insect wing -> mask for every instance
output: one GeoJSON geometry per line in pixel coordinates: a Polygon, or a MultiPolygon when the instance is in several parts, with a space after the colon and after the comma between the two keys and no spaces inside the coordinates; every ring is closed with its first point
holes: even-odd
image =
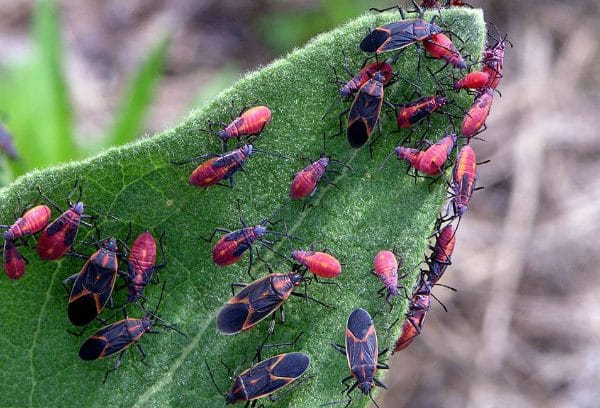
{"type": "Polygon", "coordinates": [[[244,383],[249,401],[269,395],[299,378],[307,369],[310,363],[310,357],[303,353],[288,353],[275,356],[263,361],[239,375],[244,383]]]}
{"type": "Polygon", "coordinates": [[[365,310],[359,308],[352,312],[348,319],[346,330],[346,349],[348,361],[351,371],[354,367],[364,365],[377,366],[378,349],[377,338],[374,325],[370,316],[365,310]]]}
{"type": "Polygon", "coordinates": [[[82,345],[79,352],[80,358],[84,360],[93,360],[106,357],[121,351],[129,346],[135,341],[140,338],[144,331],[140,319],[125,319],[104,327],[87,339],[82,345]]]}

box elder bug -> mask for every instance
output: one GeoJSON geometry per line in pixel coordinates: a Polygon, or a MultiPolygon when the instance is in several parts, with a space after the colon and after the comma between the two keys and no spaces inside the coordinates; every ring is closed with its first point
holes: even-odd
{"type": "Polygon", "coordinates": [[[74,283],[70,293],[68,308],[68,315],[70,322],[76,326],[85,326],[95,319],[102,311],[111,296],[115,283],[118,272],[118,259],[124,255],[119,250],[116,238],[109,238],[104,241],[99,249],[89,257],[79,273],[66,279],[64,283],[74,279],[74,283]]]}
{"type": "Polygon", "coordinates": [[[309,367],[311,360],[307,354],[299,352],[291,352],[277,355],[259,362],[233,378],[233,383],[231,388],[225,393],[221,392],[215,381],[209,366],[206,364],[212,381],[219,393],[225,397],[226,404],[233,404],[237,402],[246,402],[246,407],[250,406],[255,407],[258,398],[267,397],[273,401],[277,399],[272,396],[273,393],[299,379],[309,367]]]}
{"type": "MultiPolygon", "coordinates": [[[[383,76],[382,83],[385,86],[393,79],[393,67],[388,59],[388,61],[376,61],[365,66],[350,80],[342,85],[342,87],[338,90],[342,97],[348,98],[355,93],[370,79],[379,71],[383,76]]],[[[347,67],[346,68],[347,72],[352,75],[347,67]]]]}
{"type": "Polygon", "coordinates": [[[465,75],[463,78],[455,82],[453,86],[454,90],[465,89],[463,88],[474,89],[479,89],[484,87],[488,84],[490,79],[490,75],[486,72],[480,71],[475,71],[465,75]]]}
{"type": "Polygon", "coordinates": [[[464,117],[461,128],[461,132],[465,138],[470,138],[481,132],[485,131],[486,127],[485,123],[490,111],[493,100],[494,92],[493,88],[484,88],[476,98],[464,117]]]}
{"type": "Polygon", "coordinates": [[[87,339],[81,346],[79,352],[79,357],[85,361],[102,359],[117,353],[120,353],[115,363],[114,368],[107,370],[103,382],[106,382],[109,373],[118,369],[121,363],[125,352],[132,344],[136,344],[142,355],[142,360],[147,356],[138,342],[145,333],[161,333],[152,329],[156,326],[167,328],[187,337],[184,333],[165,323],[157,323],[156,320],[163,320],[155,315],[161,302],[164,289],[164,284],[156,309],[152,312],[148,311],[142,319],[128,318],[121,320],[103,327],[87,339]]]}
{"type": "MultiPolygon", "coordinates": [[[[295,288],[301,284],[304,279],[302,274],[295,271],[288,273],[273,273],[258,279],[247,285],[243,284],[232,284],[232,291],[234,286],[241,286],[245,287],[237,294],[233,296],[219,312],[216,320],[217,328],[222,334],[231,335],[248,330],[280,308],[285,301],[292,295],[312,300],[326,307],[330,306],[305,294],[293,292],[295,288]]],[[[269,334],[273,331],[275,320],[273,319],[269,328],[269,334]]]]}
{"type": "MultiPolygon", "coordinates": [[[[382,283],[384,285],[378,292],[381,296],[383,291],[387,290],[387,294],[385,298],[386,302],[391,306],[393,305],[389,302],[389,298],[398,295],[398,289],[401,288],[405,290],[404,286],[398,286],[398,269],[402,267],[403,263],[403,259],[400,255],[396,256],[395,251],[383,250],[377,253],[373,261],[373,268],[372,272],[382,283]]],[[[407,276],[402,274],[401,278],[407,276]]]]}
{"type": "Polygon", "coordinates": [[[329,158],[323,155],[320,159],[312,163],[294,175],[294,178],[290,186],[290,191],[289,196],[293,199],[301,199],[313,195],[316,190],[318,183],[326,172],[326,169],[329,164],[329,158]]]}
{"type": "Polygon", "coordinates": [[[172,162],[175,166],[202,159],[209,158],[195,169],[189,177],[189,182],[192,186],[203,187],[208,187],[214,185],[218,185],[233,188],[233,175],[239,170],[244,171],[243,165],[247,159],[253,152],[253,145],[245,145],[240,148],[221,154],[211,154],[194,157],[189,159],[177,162],[172,162]],[[227,180],[230,185],[221,184],[222,180],[227,180]]]}
{"type": "Polygon", "coordinates": [[[39,205],[25,211],[12,225],[0,225],[0,228],[6,229],[3,234],[4,239],[14,241],[20,238],[26,237],[37,233],[43,229],[49,222],[51,215],[51,211],[49,207],[45,205],[39,205]]]}
{"type": "Polygon", "coordinates": [[[342,267],[340,263],[335,257],[328,253],[309,250],[296,250],[292,252],[291,257],[300,264],[311,272],[313,275],[324,278],[334,278],[341,274],[342,270],[342,267]]]}
{"type": "Polygon", "coordinates": [[[71,195],[77,190],[78,182],[77,182],[68,197],[67,202],[69,207],[66,211],[62,212],[58,206],[49,198],[42,193],[38,185],[38,190],[41,196],[58,210],[61,214],[52,222],[45,227],[37,242],[37,252],[41,259],[46,260],[55,260],[63,257],[66,253],[72,249],[80,224],[81,223],[90,227],[92,226],[81,220],[84,218],[95,218],[84,214],[84,204],[81,200],[81,188],[79,185],[79,199],[74,203],[71,202],[71,195]]]}
{"type": "Polygon", "coordinates": [[[451,263],[451,256],[453,252],[456,238],[454,229],[452,224],[448,224],[443,228],[441,229],[437,235],[436,241],[432,249],[429,261],[428,282],[431,286],[435,285],[442,276],[446,269],[451,263]]]}
{"type": "Polygon", "coordinates": [[[159,240],[162,256],[162,264],[156,264],[156,251],[157,247],[154,238],[150,232],[147,230],[138,236],[131,247],[129,252],[127,276],[126,276],[128,291],[127,302],[135,302],[142,297],[144,303],[146,299],[143,292],[148,283],[155,277],[154,272],[162,268],[166,265],[166,258],[162,241],[164,237],[164,233],[160,236],[159,240]]]}
{"type": "Polygon", "coordinates": [[[408,311],[402,324],[401,332],[395,344],[392,354],[408,347],[415,337],[421,334],[426,314],[430,307],[431,299],[431,285],[423,281],[420,282],[410,301],[408,311]]]}
{"type": "Polygon", "coordinates": [[[420,151],[416,149],[399,146],[395,148],[395,153],[398,159],[408,161],[415,170],[430,176],[436,176],[442,174],[449,155],[457,140],[456,134],[449,134],[430,146],[424,151],[420,151]]]}
{"type": "Polygon", "coordinates": [[[455,216],[461,217],[467,210],[468,204],[474,189],[477,178],[476,166],[477,164],[474,150],[468,145],[466,145],[459,152],[456,163],[453,170],[453,180],[452,184],[453,190],[453,203],[455,211],[455,216]]]}
{"type": "Polygon", "coordinates": [[[406,103],[395,104],[397,112],[397,123],[399,128],[408,128],[413,126],[436,111],[440,108],[449,103],[449,100],[443,96],[439,95],[428,96],[406,103]]]}
{"type": "MultiPolygon", "coordinates": [[[[381,12],[393,9],[397,9],[400,13],[402,20],[397,22],[390,23],[376,28],[367,35],[361,42],[359,46],[362,51],[377,54],[390,51],[401,50],[417,42],[430,38],[431,36],[442,32],[441,28],[432,22],[428,22],[420,18],[414,19],[405,19],[404,13],[399,6],[395,6],[385,9],[381,9],[371,8],[371,10],[381,12]]],[[[422,11],[420,10],[420,17],[422,17],[422,11]]],[[[419,7],[415,4],[418,9],[419,7]]]]}
{"type": "MultiPolygon", "coordinates": [[[[335,349],[347,357],[348,364],[352,374],[341,381],[346,387],[344,391],[348,396],[358,386],[362,393],[369,396],[373,402],[377,405],[372,397],[371,390],[376,385],[387,389],[387,386],[375,378],[377,369],[389,369],[388,364],[378,363],[378,357],[386,352],[387,349],[378,354],[378,342],[374,324],[368,312],[361,308],[357,308],[350,315],[347,322],[345,336],[345,347],[337,344],[331,344],[335,349]],[[351,380],[355,380],[353,386],[346,383],[351,380]]],[[[346,406],[350,405],[351,399],[347,402],[346,406]]]]}
{"type": "Polygon", "coordinates": [[[15,245],[14,241],[8,239],[4,241],[3,256],[3,268],[5,272],[9,278],[14,280],[19,279],[24,275],[26,267],[26,262],[18,250],[17,246],[15,245]]]}
{"type": "MultiPolygon", "coordinates": [[[[347,129],[347,138],[351,147],[356,149],[362,147],[369,139],[376,125],[380,126],[380,115],[383,102],[384,91],[383,90],[383,74],[377,72],[366,82],[362,86],[358,91],[352,104],[349,110],[347,129]]],[[[341,116],[348,112],[344,111],[340,116],[340,127],[341,125],[341,116]]]]}
{"type": "Polygon", "coordinates": [[[226,125],[224,129],[217,132],[213,131],[214,122],[209,124],[209,130],[216,133],[222,141],[223,145],[223,151],[225,152],[228,139],[235,138],[239,140],[244,136],[258,136],[270,122],[272,115],[271,110],[266,106],[257,106],[255,107],[244,107],[237,117],[227,125],[226,125]]]}
{"type": "Polygon", "coordinates": [[[455,68],[462,69],[466,69],[467,65],[459,51],[450,39],[444,33],[438,33],[430,36],[430,37],[423,40],[423,46],[428,53],[435,59],[442,59],[446,61],[455,68]]]}

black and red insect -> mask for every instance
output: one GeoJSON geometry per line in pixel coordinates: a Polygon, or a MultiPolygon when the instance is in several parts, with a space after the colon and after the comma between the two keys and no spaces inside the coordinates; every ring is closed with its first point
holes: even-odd
{"type": "Polygon", "coordinates": [[[294,178],[290,186],[290,191],[289,196],[293,199],[301,199],[314,194],[318,184],[322,177],[324,176],[330,161],[327,156],[323,156],[318,160],[312,163],[294,175],[294,178]]]}
{"type": "Polygon", "coordinates": [[[3,257],[3,268],[5,272],[9,278],[15,280],[20,279],[24,275],[26,267],[26,261],[20,253],[13,240],[4,240],[3,257]]]}
{"type": "Polygon", "coordinates": [[[49,207],[45,205],[38,205],[27,210],[18,218],[15,221],[12,225],[0,225],[0,228],[6,229],[3,234],[3,239],[14,241],[18,239],[33,235],[41,231],[49,222],[51,215],[51,211],[49,207]]]}
{"type": "Polygon", "coordinates": [[[299,379],[306,371],[310,365],[311,359],[307,354],[299,352],[291,352],[277,355],[259,362],[241,373],[234,378],[232,386],[226,393],[222,393],[214,380],[210,367],[206,364],[213,382],[220,394],[224,395],[226,404],[233,404],[239,402],[246,402],[246,407],[250,406],[254,408],[259,398],[267,397],[274,401],[272,394],[299,379]]]}
{"type": "Polygon", "coordinates": [[[469,145],[465,145],[459,152],[456,163],[453,170],[453,188],[454,196],[453,200],[455,212],[455,216],[461,217],[467,210],[470,199],[475,187],[477,176],[476,166],[477,164],[474,150],[469,145]]]}
{"type": "Polygon", "coordinates": [[[383,76],[383,80],[381,81],[384,86],[390,83],[393,78],[393,67],[389,61],[375,61],[365,66],[350,80],[342,85],[339,91],[343,98],[348,98],[355,93],[370,79],[379,71],[383,76]]]}
{"type": "MultiPolygon", "coordinates": [[[[380,125],[380,115],[384,97],[383,82],[383,75],[378,71],[366,82],[362,86],[358,91],[352,104],[349,111],[347,129],[347,138],[349,143],[352,148],[360,148],[368,141],[374,129],[374,127],[380,125]]],[[[343,111],[342,115],[347,113],[343,111]]]]}
{"type": "MultiPolygon", "coordinates": [[[[371,391],[376,385],[387,389],[387,386],[375,378],[378,369],[388,369],[389,365],[378,362],[378,357],[388,351],[378,352],[378,342],[375,327],[370,315],[367,311],[361,308],[357,308],[350,315],[347,322],[345,336],[345,347],[335,344],[331,344],[334,348],[347,357],[348,364],[350,369],[351,375],[343,379],[342,382],[346,387],[344,391],[348,396],[357,386],[363,394],[368,395],[372,399],[371,391]],[[352,380],[354,380],[353,386],[347,383],[352,380]]],[[[347,404],[351,403],[351,398],[347,404]]]]}
{"type": "Polygon", "coordinates": [[[86,361],[102,359],[110,356],[119,353],[114,368],[107,370],[104,379],[105,382],[110,372],[115,371],[120,365],[125,352],[131,345],[136,344],[142,355],[142,360],[147,356],[138,342],[145,333],[160,333],[152,329],[155,326],[164,327],[175,331],[185,336],[186,335],[175,328],[165,323],[157,323],[156,320],[163,321],[155,315],[162,300],[162,296],[163,292],[161,291],[160,299],[154,312],[148,311],[142,319],[131,318],[127,317],[121,320],[103,327],[87,339],[81,346],[79,352],[79,357],[86,361]]]}
{"type": "Polygon", "coordinates": [[[189,178],[189,183],[194,186],[199,187],[209,187],[213,185],[218,185],[233,188],[234,184],[233,177],[237,171],[244,171],[243,165],[248,158],[253,152],[253,146],[249,144],[234,150],[221,154],[211,154],[194,157],[186,160],[172,163],[178,165],[209,158],[198,166],[192,173],[189,178]],[[220,182],[224,180],[229,181],[229,186],[220,182]]]}
{"type": "Polygon", "coordinates": [[[430,176],[434,176],[442,174],[450,153],[457,141],[457,136],[454,134],[449,134],[430,146],[424,151],[401,146],[396,147],[395,152],[397,158],[408,161],[415,170],[430,176]]]}
{"type": "MultiPolygon", "coordinates": [[[[41,259],[46,260],[55,260],[61,258],[72,249],[80,224],[92,226],[82,221],[83,218],[95,218],[91,216],[84,215],[84,204],[81,200],[81,188],[79,188],[79,198],[75,203],[71,202],[71,197],[78,187],[77,183],[67,199],[67,203],[69,208],[53,221],[45,227],[37,241],[37,252],[41,259]]],[[[60,211],[58,207],[54,202],[44,195],[38,187],[41,196],[47,201],[60,211]]]]}
{"type": "Polygon", "coordinates": [[[400,334],[396,342],[392,354],[402,350],[409,346],[416,337],[421,334],[425,319],[426,314],[430,307],[431,301],[431,285],[423,281],[420,282],[410,301],[408,311],[405,316],[402,326],[400,334]]]}
{"type": "Polygon", "coordinates": [[[465,138],[470,138],[481,132],[485,131],[486,127],[485,123],[490,112],[493,100],[494,92],[493,88],[484,88],[475,99],[470,108],[468,109],[461,126],[461,132],[465,138]]]}
{"type": "Polygon", "coordinates": [[[433,96],[428,96],[406,103],[396,104],[398,127],[402,129],[412,127],[448,103],[450,102],[446,97],[439,95],[435,95],[433,96]]]}
{"type": "Polygon", "coordinates": [[[428,53],[435,59],[443,59],[452,66],[459,69],[466,69],[467,65],[464,59],[449,37],[442,33],[438,33],[432,35],[423,41],[423,46],[428,53]]]}
{"type": "MultiPolygon", "coordinates": [[[[243,284],[236,284],[231,286],[241,286],[245,287],[237,294],[233,296],[219,312],[217,318],[217,328],[222,334],[231,335],[250,329],[273,313],[292,295],[312,300],[326,307],[331,307],[303,293],[297,293],[293,290],[300,285],[304,279],[301,273],[294,271],[288,273],[273,273],[258,279],[247,285],[243,284]]],[[[268,331],[273,332],[274,319],[268,331]]]]}
{"type": "Polygon", "coordinates": [[[371,9],[377,11],[384,11],[395,8],[399,10],[402,20],[397,22],[390,23],[376,28],[367,35],[361,42],[359,46],[362,51],[366,52],[379,54],[384,52],[401,50],[411,45],[429,38],[433,35],[443,32],[441,28],[432,22],[428,22],[420,18],[416,19],[405,19],[403,11],[400,7],[393,7],[383,10],[371,9]]]}
{"type": "Polygon", "coordinates": [[[68,317],[71,323],[76,326],[85,326],[94,320],[102,311],[110,298],[114,288],[119,266],[118,260],[125,255],[118,251],[117,239],[113,238],[109,238],[104,241],[99,249],[89,257],[79,273],[66,279],[65,283],[74,279],[74,283],[70,293],[68,308],[68,317]]]}
{"type": "Polygon", "coordinates": [[[153,280],[157,282],[154,273],[166,265],[166,258],[162,241],[164,233],[161,236],[159,240],[162,256],[162,264],[156,264],[156,259],[157,247],[155,239],[149,231],[145,231],[137,237],[129,251],[127,277],[126,276],[128,291],[127,302],[135,302],[141,298],[145,302],[144,290],[148,283],[153,280]]]}
{"type": "Polygon", "coordinates": [[[452,224],[448,224],[439,231],[429,259],[429,269],[427,273],[428,279],[428,283],[432,286],[436,284],[442,276],[447,268],[451,263],[451,256],[453,252],[456,238],[454,229],[452,224]]]}

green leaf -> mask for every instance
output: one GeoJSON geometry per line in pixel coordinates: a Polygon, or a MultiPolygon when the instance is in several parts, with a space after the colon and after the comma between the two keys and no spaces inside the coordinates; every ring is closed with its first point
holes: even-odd
{"type": "Polygon", "coordinates": [[[147,111],[150,105],[165,62],[170,39],[165,38],[156,45],[152,50],[147,59],[140,67],[131,83],[130,87],[124,96],[121,108],[119,111],[112,129],[105,141],[105,145],[112,145],[116,146],[124,144],[132,140],[138,136],[142,128],[147,111]]]}
{"type": "MultiPolygon", "coordinates": [[[[102,385],[103,372],[114,364],[114,358],[92,362],[79,361],[77,352],[84,339],[67,334],[66,295],[60,281],[82,268],[82,260],[69,258],[54,263],[40,262],[31,249],[21,248],[30,261],[25,277],[17,282],[0,279],[0,348],[0,364],[5,380],[0,382],[0,406],[223,406],[223,397],[214,389],[203,362],[208,359],[221,389],[231,386],[221,360],[231,366],[246,365],[263,339],[269,323],[263,322],[250,331],[233,336],[220,336],[215,327],[215,315],[230,296],[230,282],[247,282],[247,256],[238,264],[223,268],[213,265],[210,256],[211,245],[202,241],[215,227],[240,228],[235,200],[239,198],[246,221],[256,224],[286,201],[291,176],[305,165],[300,160],[285,160],[256,153],[246,163],[246,173],[236,174],[234,190],[218,187],[202,190],[189,186],[187,180],[193,165],[175,166],[169,162],[220,150],[219,138],[201,131],[207,120],[228,121],[230,108],[258,102],[270,105],[274,118],[255,144],[261,149],[281,152],[290,157],[317,157],[322,151],[322,133],[333,134],[337,127],[337,113],[344,109],[332,80],[332,64],[341,72],[343,52],[350,57],[351,68],[358,69],[364,57],[356,47],[368,28],[398,19],[395,14],[368,14],[310,42],[307,46],[247,76],[203,109],[192,113],[182,124],[157,136],[109,150],[86,161],[58,166],[26,175],[0,193],[0,215],[3,223],[10,223],[19,194],[25,203],[38,202],[37,185],[62,205],[75,180],[79,180],[84,188],[84,201],[121,219],[101,224],[102,235],[114,234],[124,239],[131,221],[135,234],[148,227],[157,234],[164,230],[169,262],[159,278],[167,284],[159,316],[189,334],[189,339],[164,329],[161,335],[145,335],[140,341],[148,355],[143,366],[134,347],[126,353],[122,366],[102,385]]],[[[327,152],[352,167],[333,180],[338,187],[320,185],[312,205],[301,212],[302,202],[291,203],[279,213],[292,234],[308,242],[321,240],[344,264],[344,271],[337,281],[342,287],[310,283],[308,294],[336,306],[333,310],[294,297],[285,303],[286,323],[277,325],[271,342],[282,343],[304,333],[294,348],[311,354],[310,380],[271,406],[315,407],[326,402],[344,399],[340,380],[349,374],[346,360],[329,345],[343,342],[345,319],[355,307],[364,307],[374,315],[381,349],[392,344],[400,327],[396,324],[388,336],[385,329],[405,310],[406,300],[396,297],[393,311],[375,294],[381,284],[369,274],[376,251],[396,246],[406,259],[403,271],[411,274],[402,284],[411,287],[445,193],[444,181],[414,180],[404,174],[406,166],[392,159],[380,170],[382,162],[403,134],[394,133],[394,119],[384,115],[384,135],[375,146],[373,159],[366,148],[351,151],[343,135],[327,141],[327,152]]],[[[486,36],[481,10],[444,10],[444,18],[463,39],[470,38],[463,53],[479,56],[486,36]]],[[[415,82],[416,53],[413,46],[401,56],[396,69],[415,82]]],[[[438,139],[448,126],[446,115],[436,115],[427,134],[430,139],[438,139]]],[[[385,90],[391,100],[403,100],[401,95],[412,93],[402,82],[385,90]]],[[[150,307],[155,306],[161,289],[156,284],[146,289],[150,307]]],[[[262,253],[279,272],[289,267],[267,251],[262,253]]],[[[436,87],[427,74],[420,75],[423,92],[434,92],[436,87]]],[[[469,106],[469,98],[453,93],[448,96],[463,106],[469,106]]],[[[354,406],[366,406],[369,400],[354,392],[354,406]]],[[[264,355],[287,351],[285,347],[263,350],[264,355]]],[[[91,239],[91,232],[82,229],[77,240],[91,239]]],[[[422,63],[436,69],[443,63],[424,59],[422,63]]],[[[88,254],[93,250],[80,242],[76,250],[88,254]]],[[[128,309],[131,316],[142,315],[133,305],[128,309]]],[[[287,252],[292,244],[284,243],[277,250],[287,252]]],[[[253,273],[265,273],[259,263],[253,273]]],[[[117,305],[125,293],[116,293],[117,305]]]]}

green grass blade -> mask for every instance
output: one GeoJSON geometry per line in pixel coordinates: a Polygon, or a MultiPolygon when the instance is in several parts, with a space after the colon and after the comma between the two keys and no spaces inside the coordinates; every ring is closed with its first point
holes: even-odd
{"type": "Polygon", "coordinates": [[[141,66],[131,82],[130,86],[123,98],[122,105],[118,111],[114,124],[104,144],[116,146],[124,144],[138,137],[143,128],[145,118],[151,103],[165,63],[169,44],[169,39],[165,38],[153,47],[148,57],[141,66]]]}

